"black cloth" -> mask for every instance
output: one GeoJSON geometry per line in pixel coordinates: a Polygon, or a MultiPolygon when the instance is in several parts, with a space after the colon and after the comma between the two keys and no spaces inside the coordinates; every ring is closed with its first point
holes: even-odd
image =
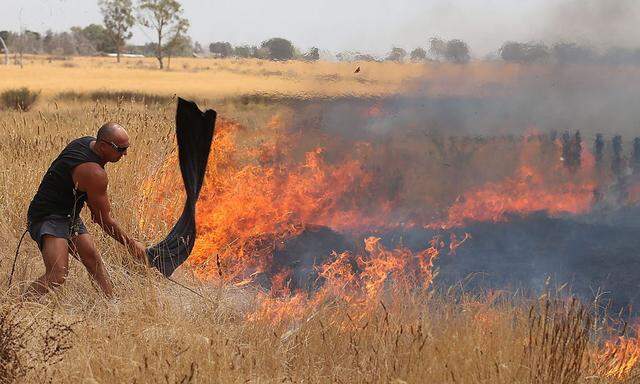
{"type": "Polygon", "coordinates": [[[32,239],[37,242],[39,249],[43,251],[43,236],[48,235],[59,238],[63,238],[70,240],[74,237],[88,232],[81,218],[78,218],[73,221],[68,216],[50,215],[38,221],[29,223],[28,228],[29,233],[32,239]]]}
{"type": "Polygon", "coordinates": [[[176,115],[176,131],[180,169],[187,197],[181,216],[166,238],[156,245],[147,249],[147,257],[150,264],[166,276],[170,276],[188,257],[193,247],[196,237],[195,214],[195,206],[202,186],[214,132],[215,122],[217,114],[214,110],[207,110],[203,114],[195,103],[179,98],[176,115]]]}
{"type": "Polygon", "coordinates": [[[75,167],[85,162],[94,162],[104,167],[105,163],[90,147],[90,143],[96,139],[90,136],[72,140],[52,163],[43,178],[36,194],[30,204],[27,215],[28,222],[36,223],[47,216],[54,215],[77,218],[86,201],[87,193],[76,189],[72,177],[72,172],[75,167]]]}

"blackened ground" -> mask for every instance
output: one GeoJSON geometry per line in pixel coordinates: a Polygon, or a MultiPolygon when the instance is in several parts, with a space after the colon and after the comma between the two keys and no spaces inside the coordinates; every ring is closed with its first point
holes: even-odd
{"type": "MultiPolygon", "coordinates": [[[[603,298],[610,301],[615,310],[637,303],[640,298],[640,215],[640,208],[621,210],[616,214],[609,214],[605,224],[596,222],[594,215],[573,217],[553,218],[542,212],[526,216],[512,216],[508,222],[495,223],[485,222],[473,223],[452,231],[458,234],[469,233],[471,237],[451,255],[444,254],[435,262],[439,272],[437,283],[444,287],[462,283],[467,290],[494,289],[522,290],[539,293],[547,289],[554,289],[566,283],[565,293],[570,292],[590,301],[597,293],[604,294],[603,298]],[[632,222],[629,217],[637,217],[632,222]]],[[[448,233],[419,229],[384,234],[383,240],[389,248],[401,242],[406,246],[415,250],[424,248],[426,239],[439,234],[446,240],[448,233]]]]}
{"type": "MultiPolygon", "coordinates": [[[[511,216],[508,221],[499,223],[487,222],[471,223],[464,227],[445,231],[417,229],[378,232],[352,237],[321,226],[308,226],[298,234],[275,247],[271,268],[255,280],[262,288],[271,289],[271,278],[284,271],[290,271],[285,283],[291,290],[316,291],[324,282],[318,277],[317,266],[333,260],[332,252],[350,251],[354,254],[362,253],[362,240],[369,235],[381,237],[383,245],[390,249],[402,246],[418,251],[427,247],[434,236],[440,236],[446,245],[436,263],[439,273],[436,280],[437,286],[446,288],[458,284],[467,291],[476,292],[491,289],[528,292],[536,294],[568,284],[561,292],[578,296],[587,301],[592,300],[597,294],[616,311],[631,306],[640,301],[640,220],[631,220],[640,217],[640,208],[627,208],[616,212],[609,212],[606,219],[595,214],[555,218],[541,212],[525,216],[511,216]],[[452,254],[448,254],[448,242],[452,232],[460,239],[466,232],[472,236],[452,254]]],[[[354,261],[354,272],[358,272],[354,261]]]]}

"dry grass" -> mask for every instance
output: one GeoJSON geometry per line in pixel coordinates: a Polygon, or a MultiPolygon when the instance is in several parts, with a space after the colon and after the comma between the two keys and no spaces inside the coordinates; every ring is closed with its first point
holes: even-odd
{"type": "Polygon", "coordinates": [[[27,59],[24,68],[17,66],[0,66],[0,90],[22,86],[41,91],[44,96],[52,96],[62,91],[91,92],[97,90],[142,92],[166,96],[177,94],[188,97],[207,98],[217,98],[249,94],[265,94],[302,97],[315,96],[353,96],[386,95],[398,93],[409,85],[417,85],[417,92],[427,92],[434,95],[476,93],[484,86],[507,82],[520,73],[520,67],[479,63],[466,66],[383,63],[273,62],[251,59],[207,59],[185,58],[172,59],[171,69],[162,71],[155,68],[156,63],[154,58],[134,59],[125,59],[118,65],[113,58],[99,58],[73,57],[68,60],[49,62],[45,56],[34,56],[27,59]],[[354,75],[354,68],[362,67],[362,72],[354,75]]]}
{"type": "MultiPolygon", "coordinates": [[[[0,327],[0,360],[5,346],[15,346],[16,355],[6,354],[11,362],[30,367],[14,377],[22,382],[101,383],[121,382],[150,383],[224,382],[235,383],[329,382],[344,383],[588,383],[633,382],[631,378],[606,379],[596,358],[606,330],[578,305],[497,295],[470,297],[453,290],[440,293],[391,293],[356,317],[352,307],[338,298],[304,315],[301,319],[275,322],[246,317],[259,307],[260,296],[248,289],[199,282],[182,270],[175,279],[195,289],[201,297],[150,272],[132,266],[123,250],[87,221],[115,284],[117,300],[107,301],[95,289],[80,264],[72,260],[70,275],[64,287],[35,304],[17,307],[14,301],[18,287],[3,291],[0,313],[31,321],[31,341],[13,338],[0,327]],[[49,360],[28,357],[47,336],[52,324],[74,332],[55,336],[60,354],[49,360]]],[[[150,243],[164,235],[171,222],[158,222],[138,189],[142,182],[156,172],[174,148],[173,101],[156,103],[148,107],[129,101],[89,102],[45,101],[29,112],[6,111],[0,117],[0,283],[5,288],[17,241],[25,226],[25,211],[49,162],[70,139],[92,133],[102,122],[113,119],[128,127],[133,147],[125,160],[108,166],[114,215],[128,231],[150,243]],[[140,227],[140,221],[154,225],[140,227]]],[[[50,96],[65,90],[126,89],[144,93],[209,92],[214,95],[271,90],[296,93],[307,91],[295,80],[243,74],[224,73],[225,81],[218,82],[220,74],[194,71],[195,61],[186,61],[190,68],[167,72],[133,68],[119,69],[101,59],[73,59],[85,63],[69,68],[56,64],[43,73],[46,63],[35,62],[22,72],[15,68],[0,68],[0,88],[27,84],[50,96]],[[189,83],[180,80],[189,73],[189,83]],[[125,84],[133,79],[142,84],[125,84]]],[[[34,242],[26,239],[14,280],[21,286],[42,272],[43,266],[34,242]]],[[[234,114],[248,126],[260,126],[270,114],[268,105],[239,110],[225,105],[218,107],[228,115],[234,114]]],[[[252,67],[287,72],[287,65],[304,74],[310,64],[251,63],[252,67]]],[[[338,93],[352,79],[323,90],[338,93]]],[[[349,66],[341,64],[331,68],[346,75],[349,66]]],[[[318,72],[329,64],[318,63],[318,72]]],[[[363,84],[362,93],[371,92],[363,84]]],[[[173,68],[183,68],[174,61],[173,68]]]]}

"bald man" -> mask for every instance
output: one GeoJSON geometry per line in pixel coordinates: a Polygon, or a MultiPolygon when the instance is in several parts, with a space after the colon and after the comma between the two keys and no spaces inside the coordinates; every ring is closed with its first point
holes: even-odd
{"type": "Polygon", "coordinates": [[[79,215],[86,201],[90,209],[92,220],[98,224],[104,232],[126,247],[129,252],[136,260],[145,261],[145,247],[125,233],[111,215],[110,204],[107,194],[108,177],[104,167],[107,162],[117,163],[127,153],[129,145],[129,136],[123,127],[114,123],[107,123],[98,130],[96,137],[87,136],[75,140],[68,144],[48,169],[28,209],[28,228],[32,239],[36,241],[43,257],[46,272],[31,284],[27,293],[38,296],[64,283],[67,276],[70,252],[78,257],[97,284],[108,298],[112,296],[112,286],[92,238],[79,215]]]}

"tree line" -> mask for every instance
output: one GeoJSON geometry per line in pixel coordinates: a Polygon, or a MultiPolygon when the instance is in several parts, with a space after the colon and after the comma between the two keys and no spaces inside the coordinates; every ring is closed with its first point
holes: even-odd
{"type": "MultiPolygon", "coordinates": [[[[116,53],[118,63],[123,52],[156,57],[160,68],[164,68],[164,60],[173,56],[209,55],[221,58],[233,57],[278,60],[301,60],[314,61],[320,59],[320,50],[314,46],[306,52],[300,52],[289,40],[279,37],[270,38],[259,45],[248,45],[232,46],[230,42],[219,41],[209,44],[208,51],[188,36],[189,22],[183,15],[182,5],[176,0],[138,0],[135,6],[131,0],[97,0],[104,20],[102,24],[92,24],[85,27],[72,27],[69,31],[59,32],[47,31],[43,34],[29,30],[23,30],[19,32],[0,31],[0,38],[8,45],[8,50],[21,56],[25,53],[58,55],[62,56],[79,55],[94,55],[102,53],[116,53]],[[132,38],[132,29],[136,24],[152,34],[146,34],[150,41],[143,45],[131,45],[126,43],[132,38]]],[[[548,63],[581,63],[640,64],[640,49],[611,48],[604,52],[598,52],[590,47],[574,43],[562,42],[548,46],[542,43],[509,41],[503,44],[497,52],[499,58],[507,62],[523,64],[548,63]]],[[[459,39],[446,40],[435,36],[427,41],[426,47],[417,47],[408,53],[404,48],[393,47],[385,57],[377,57],[367,53],[347,51],[338,53],[335,57],[341,61],[391,61],[395,62],[444,61],[463,65],[471,60],[469,44],[459,39]]],[[[0,53],[5,49],[0,43],[0,53]]]]}

